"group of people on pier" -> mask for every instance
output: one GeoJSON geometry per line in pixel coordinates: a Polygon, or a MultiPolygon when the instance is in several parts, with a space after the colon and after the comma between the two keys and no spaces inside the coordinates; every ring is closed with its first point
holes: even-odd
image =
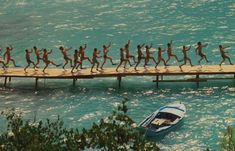
{"type": "MultiPolygon", "coordinates": [[[[51,64],[57,67],[61,66],[65,70],[66,65],[69,63],[72,69],[71,70],[72,74],[76,70],[74,69],[78,70],[78,68],[83,69],[83,61],[88,60],[92,66],[90,70],[93,74],[95,65],[97,71],[103,70],[105,64],[109,59],[112,65],[117,65],[113,61],[112,57],[108,56],[109,49],[111,46],[111,42],[107,45],[103,45],[103,54],[104,55],[100,56],[101,51],[96,48],[94,48],[92,59],[85,55],[87,44],[78,48],[80,49],[75,49],[74,52],[73,59],[68,55],[68,51],[73,48],[66,48],[60,45],[59,49],[61,52],[64,60],[64,64],[58,64],[50,60],[48,56],[52,53],[52,50],[48,50],[44,48],[39,50],[35,45],[32,50],[26,49],[25,52],[25,58],[28,65],[23,69],[27,74],[27,68],[32,64],[36,72],[39,67],[40,61],[42,61],[45,63],[45,67],[43,69],[44,74],[46,69],[50,64],[51,64]],[[34,51],[36,58],[36,62],[32,61],[31,55],[34,51]],[[103,62],[100,67],[100,63],[97,59],[103,57],[103,62]]],[[[125,69],[128,62],[129,66],[133,66],[130,61],[132,58],[134,63],[135,63],[134,69],[137,71],[137,68],[143,59],[145,68],[148,64],[151,59],[155,64],[155,69],[163,61],[164,67],[168,66],[168,63],[172,57],[176,59],[177,62],[184,62],[178,67],[182,70],[182,66],[189,62],[192,67],[193,65],[191,59],[187,56],[187,52],[191,49],[192,46],[182,46],[183,59],[179,60],[177,56],[173,53],[173,49],[172,47],[173,43],[171,40],[167,45],[166,51],[164,50],[160,47],[158,47],[158,51],[157,60],[153,57],[153,53],[151,52],[152,44],[148,45],[142,44],[137,45],[137,58],[130,53],[130,40],[123,46],[125,47],[120,48],[120,61],[116,68],[117,73],[119,68],[123,63],[125,69]],[[163,57],[163,52],[167,52],[167,58],[166,61],[163,57]],[[144,56],[143,49],[145,46],[145,54],[144,56]]],[[[11,61],[16,68],[17,66],[14,59],[12,59],[11,52],[13,48],[11,45],[6,48],[3,57],[0,55],[0,63],[5,71],[8,66],[11,61]]],[[[198,64],[200,64],[202,60],[209,62],[205,53],[203,53],[203,48],[208,46],[199,42],[198,42],[195,51],[200,57],[198,64]]],[[[225,50],[228,46],[227,47],[219,45],[220,54],[222,58],[222,60],[219,65],[221,66],[223,62],[227,59],[232,66],[233,64],[230,58],[225,50]]],[[[2,50],[0,47],[0,53],[1,55],[2,50]]]]}

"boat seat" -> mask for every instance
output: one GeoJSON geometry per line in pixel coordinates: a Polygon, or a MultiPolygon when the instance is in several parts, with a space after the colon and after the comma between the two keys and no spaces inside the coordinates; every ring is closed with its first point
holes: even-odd
{"type": "Polygon", "coordinates": [[[161,119],[158,118],[154,119],[151,123],[151,124],[158,125],[162,125],[163,123],[168,124],[172,123],[171,122],[170,120],[166,119],[161,119]]]}

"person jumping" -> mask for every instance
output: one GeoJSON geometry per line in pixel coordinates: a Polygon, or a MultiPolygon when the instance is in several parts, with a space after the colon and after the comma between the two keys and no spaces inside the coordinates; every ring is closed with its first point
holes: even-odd
{"type": "Polygon", "coordinates": [[[223,62],[224,62],[227,58],[230,63],[230,65],[234,65],[233,64],[230,59],[230,57],[229,57],[224,53],[228,53],[224,51],[226,50],[225,49],[229,47],[230,46],[224,47],[221,45],[219,45],[220,55],[221,53],[222,60],[220,64],[220,66],[221,66],[223,62]]]}
{"type": "Polygon", "coordinates": [[[187,62],[188,60],[189,62],[192,68],[192,65],[193,67],[191,60],[187,55],[187,50],[188,52],[191,48],[191,46],[189,47],[183,46],[183,49],[182,50],[184,63],[179,66],[180,68],[181,69],[183,65],[185,65],[187,62]]]}

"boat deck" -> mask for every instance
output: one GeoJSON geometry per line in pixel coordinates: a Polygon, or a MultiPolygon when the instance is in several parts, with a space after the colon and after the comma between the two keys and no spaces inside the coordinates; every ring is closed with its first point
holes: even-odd
{"type": "MultiPolygon", "coordinates": [[[[153,81],[156,82],[158,87],[158,82],[204,82],[210,79],[213,80],[225,79],[223,78],[199,78],[200,75],[214,75],[229,74],[234,76],[226,79],[233,79],[235,74],[235,65],[222,65],[221,67],[218,65],[205,65],[201,66],[183,66],[181,70],[178,66],[171,66],[165,67],[161,66],[156,69],[153,67],[149,67],[145,68],[140,66],[136,72],[133,67],[125,69],[121,68],[116,73],[116,68],[106,68],[102,70],[97,71],[94,69],[96,72],[92,73],[90,72],[90,68],[79,70],[71,74],[71,69],[64,70],[57,68],[49,68],[43,73],[41,68],[37,71],[31,68],[27,68],[27,73],[24,72],[23,68],[9,68],[6,70],[0,70],[0,76],[5,78],[4,86],[6,86],[6,79],[14,77],[27,78],[36,78],[36,85],[38,79],[44,78],[48,79],[52,78],[57,79],[84,79],[104,77],[116,77],[119,81],[119,85],[120,87],[121,78],[129,76],[155,76],[157,79],[153,81]],[[195,75],[195,78],[182,80],[183,79],[175,80],[177,79],[169,80],[163,80],[162,76],[173,76],[176,75],[195,75]],[[158,79],[160,75],[161,79],[158,79]]],[[[75,85],[75,80],[74,83],[75,85]]]]}

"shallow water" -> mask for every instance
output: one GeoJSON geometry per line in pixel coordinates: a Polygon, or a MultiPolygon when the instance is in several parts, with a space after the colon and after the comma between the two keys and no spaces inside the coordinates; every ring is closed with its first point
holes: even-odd
{"type": "MultiPolygon", "coordinates": [[[[1,2],[0,11],[0,46],[5,47],[9,44],[13,45],[15,49],[12,53],[18,64],[25,65],[24,54],[24,49],[36,45],[40,48],[53,48],[53,54],[49,57],[57,62],[62,62],[63,60],[58,49],[59,44],[76,48],[82,44],[88,43],[87,53],[90,57],[94,47],[100,47],[111,40],[113,44],[110,50],[110,54],[117,62],[119,56],[118,49],[125,44],[127,40],[131,38],[131,53],[135,53],[136,45],[140,43],[153,43],[155,47],[161,46],[165,48],[168,41],[173,40],[174,53],[180,56],[181,52],[180,48],[184,44],[194,46],[199,41],[210,44],[204,50],[212,64],[218,64],[220,60],[218,45],[223,44],[231,46],[228,50],[232,60],[235,60],[234,40],[235,22],[235,3],[231,0],[224,1],[220,0],[184,0],[168,1],[140,0],[136,1],[132,0],[127,2],[123,0],[112,1],[102,0],[98,1],[86,0],[57,0],[49,1],[10,0],[1,2]]],[[[19,111],[23,112],[26,119],[33,119],[35,114],[38,119],[55,118],[59,114],[65,122],[65,127],[89,127],[94,122],[110,114],[113,108],[125,98],[128,98],[129,114],[137,123],[161,106],[178,100],[184,103],[187,109],[187,114],[183,125],[176,131],[170,133],[158,143],[165,150],[203,150],[207,147],[218,150],[218,142],[220,133],[225,130],[227,125],[234,125],[235,104],[234,97],[235,88],[234,81],[223,81],[202,83],[197,90],[194,83],[160,83],[160,89],[156,88],[152,77],[129,77],[123,79],[121,89],[117,89],[117,80],[113,78],[105,79],[83,80],[78,81],[76,88],[72,88],[72,80],[40,80],[38,93],[33,90],[34,80],[13,79],[9,90],[0,89],[0,110],[9,107],[14,107],[19,111]]],[[[195,65],[199,58],[192,49],[189,54],[195,65]]],[[[5,124],[1,119],[0,129],[4,129],[5,124]]],[[[106,66],[111,66],[109,62],[106,66]]],[[[0,80],[3,84],[3,79],[0,80]]]]}

